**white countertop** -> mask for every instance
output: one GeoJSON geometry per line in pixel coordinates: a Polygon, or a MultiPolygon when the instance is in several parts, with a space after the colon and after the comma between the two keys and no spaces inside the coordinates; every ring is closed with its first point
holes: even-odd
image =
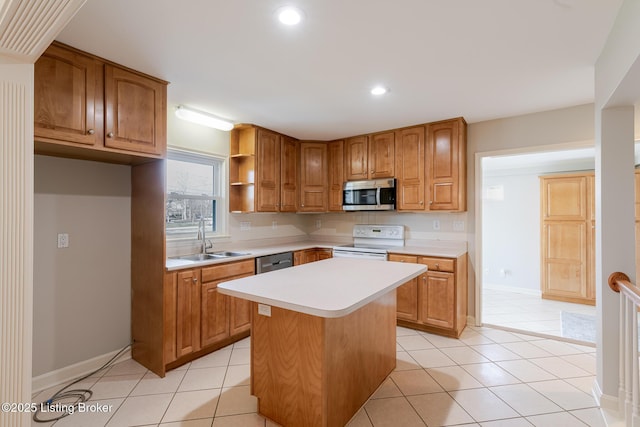
{"type": "Polygon", "coordinates": [[[328,318],[341,317],[351,313],[426,271],[426,266],[417,264],[345,258],[332,258],[294,267],[225,282],[218,285],[218,290],[224,294],[307,314],[328,318]]]}

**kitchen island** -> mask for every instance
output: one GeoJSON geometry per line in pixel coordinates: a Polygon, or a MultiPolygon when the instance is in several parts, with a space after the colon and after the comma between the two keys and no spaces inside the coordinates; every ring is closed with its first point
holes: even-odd
{"type": "Polygon", "coordinates": [[[425,265],[341,258],[333,258],[291,268],[222,283],[217,286],[221,293],[252,301],[251,358],[251,391],[258,399],[258,412],[284,426],[344,426],[396,366],[396,287],[427,271],[425,265]]]}

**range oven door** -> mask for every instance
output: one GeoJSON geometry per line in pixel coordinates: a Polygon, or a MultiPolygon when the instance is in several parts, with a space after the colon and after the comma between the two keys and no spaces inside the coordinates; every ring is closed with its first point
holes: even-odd
{"type": "Polygon", "coordinates": [[[382,261],[387,261],[387,253],[376,253],[359,251],[356,249],[350,249],[342,247],[340,248],[333,248],[333,258],[343,258],[366,259],[382,261]]]}

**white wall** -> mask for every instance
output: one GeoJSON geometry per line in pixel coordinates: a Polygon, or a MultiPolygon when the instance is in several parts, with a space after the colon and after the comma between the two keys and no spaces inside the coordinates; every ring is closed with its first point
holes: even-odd
{"type": "Polygon", "coordinates": [[[476,194],[476,155],[482,156],[482,153],[492,153],[511,150],[538,151],[545,147],[556,147],[579,144],[593,144],[595,131],[594,124],[594,104],[587,104],[567,108],[481,122],[470,124],[468,128],[467,200],[468,210],[468,222],[467,233],[469,241],[469,315],[475,315],[475,281],[477,266],[477,256],[482,244],[479,234],[481,227],[476,215],[476,203],[481,204],[480,194],[476,194]]]}
{"type": "Polygon", "coordinates": [[[130,256],[131,228],[130,167],[96,162],[41,156],[35,156],[34,214],[34,290],[33,375],[37,376],[114,351],[130,342],[130,256]],[[68,233],[70,246],[61,250],[57,248],[57,233],[68,233]]]}
{"type": "Polygon", "coordinates": [[[535,293],[540,291],[540,270],[539,266],[540,254],[540,187],[538,174],[510,174],[506,175],[485,177],[483,184],[484,189],[500,187],[503,191],[503,200],[490,200],[483,196],[483,221],[482,228],[484,236],[483,243],[483,286],[508,287],[535,293]]]}

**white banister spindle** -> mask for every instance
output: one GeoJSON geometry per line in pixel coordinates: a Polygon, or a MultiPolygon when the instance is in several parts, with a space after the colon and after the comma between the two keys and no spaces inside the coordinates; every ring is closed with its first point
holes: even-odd
{"type": "Polygon", "coordinates": [[[619,412],[624,418],[626,427],[640,427],[640,370],[638,329],[638,311],[640,307],[640,289],[631,283],[625,273],[612,273],[609,278],[609,285],[611,289],[619,294],[619,344],[620,354],[618,402],[619,412]]]}
{"type": "Polygon", "coordinates": [[[632,391],[631,414],[632,426],[636,427],[640,425],[639,412],[639,406],[638,404],[640,399],[639,380],[640,382],[639,373],[638,346],[638,329],[637,306],[630,300],[628,300],[630,309],[629,316],[629,322],[631,326],[631,346],[626,352],[631,355],[632,371],[632,391]]]}

